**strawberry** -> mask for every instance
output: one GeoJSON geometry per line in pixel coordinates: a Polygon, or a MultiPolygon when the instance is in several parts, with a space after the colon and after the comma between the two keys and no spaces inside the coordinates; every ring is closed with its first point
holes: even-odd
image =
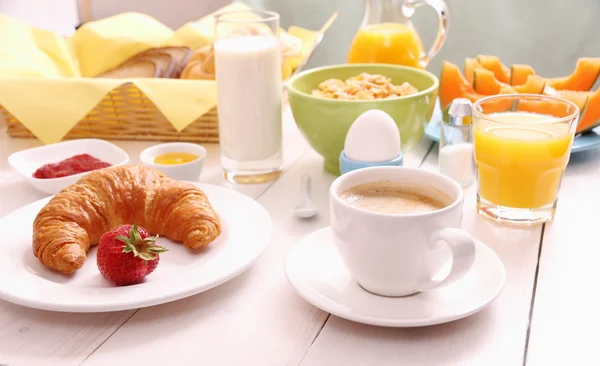
{"type": "Polygon", "coordinates": [[[107,279],[120,286],[133,284],[139,282],[146,276],[155,270],[159,262],[159,253],[167,252],[167,249],[156,244],[157,236],[150,236],[148,232],[142,228],[138,228],[136,224],[131,225],[122,225],[102,235],[98,244],[97,257],[97,265],[100,271],[107,279]]]}

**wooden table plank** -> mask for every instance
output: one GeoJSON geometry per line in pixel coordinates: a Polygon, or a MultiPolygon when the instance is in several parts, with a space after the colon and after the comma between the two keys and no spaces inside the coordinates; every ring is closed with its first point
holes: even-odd
{"type": "Polygon", "coordinates": [[[600,297],[598,290],[598,263],[600,256],[600,241],[598,229],[600,225],[600,149],[572,154],[561,186],[557,211],[554,222],[546,225],[542,245],[537,286],[534,304],[527,358],[527,366],[550,365],[600,365],[600,358],[597,343],[600,326],[600,297]]]}
{"type": "MultiPolygon", "coordinates": [[[[301,365],[305,366],[324,365],[336,366],[389,365],[469,365],[504,366],[521,365],[523,359],[535,270],[537,261],[541,229],[516,229],[497,225],[477,215],[475,208],[475,185],[465,190],[463,228],[485,243],[499,255],[505,265],[507,273],[507,282],[501,295],[486,309],[470,317],[443,325],[417,328],[385,328],[363,325],[332,316],[308,352],[301,365]]],[[[437,145],[431,152],[422,166],[423,169],[437,171],[437,145]]]]}
{"type": "Polygon", "coordinates": [[[123,323],[132,315],[134,311],[126,311],[114,313],[86,314],[76,314],[45,311],[25,308],[0,300],[0,336],[2,340],[0,344],[0,365],[20,366],[35,365],[77,365],[100,344],[106,339],[123,323]]]}
{"type": "MultiPolygon", "coordinates": [[[[329,224],[328,201],[329,186],[335,177],[323,171],[323,159],[311,149],[297,162],[258,200],[269,212],[274,222],[274,232],[269,249],[248,272],[233,280],[208,292],[186,299],[168,304],[140,310],[85,362],[85,366],[105,365],[115,358],[124,363],[138,361],[141,354],[146,356],[145,365],[164,365],[176,358],[178,364],[263,365],[298,365],[329,315],[299,298],[285,278],[284,267],[285,259],[293,246],[301,237],[329,224]],[[292,210],[300,198],[300,177],[305,173],[310,174],[312,183],[312,198],[318,206],[319,216],[309,220],[300,220],[292,216],[292,210]]],[[[424,141],[406,156],[406,165],[419,166],[432,143],[424,141]]]]}
{"type": "MultiPolygon", "coordinates": [[[[55,365],[78,365],[84,360],[127,320],[134,314],[135,310],[98,314],[75,314],[40,311],[10,304],[0,300],[0,339],[4,340],[0,345],[0,365],[40,365],[44,364],[55,365]]],[[[19,175],[8,166],[7,158],[11,153],[24,149],[42,145],[39,141],[32,139],[12,139],[7,136],[5,130],[0,129],[0,218],[21,206],[45,197],[45,194],[37,191],[25,183],[19,175]]],[[[234,189],[255,198],[267,190],[272,183],[257,185],[233,185],[224,181],[219,162],[219,148],[217,144],[202,144],[207,148],[208,153],[200,181],[224,186],[234,189]]],[[[308,145],[300,136],[291,116],[291,112],[287,108],[284,112],[284,169],[288,168],[308,149],[308,145]]],[[[128,152],[132,163],[139,163],[139,153],[145,148],[156,143],[139,141],[111,141],[128,152]]]]}

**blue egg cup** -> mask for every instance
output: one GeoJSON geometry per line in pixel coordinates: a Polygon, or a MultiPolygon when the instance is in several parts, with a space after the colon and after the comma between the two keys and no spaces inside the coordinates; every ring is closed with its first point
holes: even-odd
{"type": "Polygon", "coordinates": [[[397,157],[391,160],[382,162],[367,162],[352,160],[347,157],[343,151],[342,151],[339,158],[341,175],[347,173],[351,171],[363,168],[377,166],[403,166],[403,155],[401,151],[397,157]]]}

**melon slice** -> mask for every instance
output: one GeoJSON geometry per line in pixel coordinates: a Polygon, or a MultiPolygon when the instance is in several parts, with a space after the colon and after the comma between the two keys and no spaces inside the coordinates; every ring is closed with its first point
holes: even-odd
{"type": "Polygon", "coordinates": [[[458,67],[454,64],[445,60],[442,65],[442,69],[440,75],[439,92],[439,96],[441,107],[444,108],[450,104],[455,98],[466,98],[473,102],[485,96],[475,92],[472,86],[465,78],[458,67]]]}
{"type": "Polygon", "coordinates": [[[543,94],[560,97],[574,103],[579,108],[580,114],[578,125],[575,133],[580,133],[590,129],[596,126],[596,122],[600,117],[600,98],[598,97],[594,98],[597,94],[600,95],[598,92],[573,91],[563,90],[557,90],[549,86],[545,86],[543,94]]]}
{"type": "Polygon", "coordinates": [[[463,73],[467,81],[472,84],[473,82],[473,73],[475,69],[479,68],[483,68],[479,62],[474,58],[465,58],[463,70],[463,73]]]}
{"type": "Polygon", "coordinates": [[[511,86],[509,85],[503,84],[500,89],[498,93],[499,94],[515,94],[517,93],[515,89],[511,86]]]}
{"type": "Polygon", "coordinates": [[[476,92],[487,95],[515,93],[538,94],[543,92],[546,83],[545,79],[535,75],[529,75],[525,84],[513,86],[500,82],[491,71],[484,69],[473,69],[474,76],[473,87],[476,92]]]}
{"type": "Polygon", "coordinates": [[[489,100],[479,106],[480,111],[485,114],[500,113],[512,110],[512,106],[516,104],[519,101],[515,98],[509,96],[506,98],[500,98],[489,100]]]}
{"type": "Polygon", "coordinates": [[[512,64],[510,70],[510,79],[509,84],[513,86],[521,85],[527,82],[528,77],[531,75],[535,75],[535,71],[531,66],[523,64],[512,64]]]}
{"type": "Polygon", "coordinates": [[[567,100],[572,102],[578,106],[581,115],[586,111],[589,103],[590,97],[596,92],[575,91],[561,90],[557,90],[550,86],[546,85],[542,94],[546,95],[559,97],[567,100]]]}
{"type": "Polygon", "coordinates": [[[593,87],[600,73],[600,58],[580,58],[577,62],[575,70],[571,75],[563,77],[547,79],[547,84],[557,90],[588,91],[593,87]]]}
{"type": "Polygon", "coordinates": [[[493,95],[498,94],[503,86],[506,86],[506,84],[501,83],[495,76],[493,72],[487,69],[482,68],[478,68],[473,70],[473,90],[478,93],[486,95],[493,95]]]}
{"type": "MultiPolygon", "coordinates": [[[[568,106],[563,103],[557,103],[552,100],[521,100],[518,104],[517,110],[520,111],[538,113],[547,114],[553,116],[562,116],[567,117],[570,111],[568,106]]],[[[581,109],[585,110],[588,101],[588,97],[581,99],[579,96],[570,100],[579,106],[583,107],[581,109]]]]}
{"type": "Polygon", "coordinates": [[[580,107],[580,120],[576,132],[580,133],[588,131],[596,127],[600,124],[600,90],[593,92],[562,90],[558,90],[558,95],[563,98],[571,101],[578,105],[582,99],[587,98],[587,104],[584,108],[580,107]]]}
{"type": "Polygon", "coordinates": [[[497,56],[485,55],[478,55],[477,60],[482,67],[493,72],[497,80],[503,83],[509,83],[510,75],[510,71],[507,67],[503,65],[499,58],[497,56]]]}
{"type": "Polygon", "coordinates": [[[534,75],[530,75],[526,78],[526,82],[522,84],[513,86],[514,90],[519,93],[534,94],[539,94],[543,93],[546,84],[546,80],[540,76],[534,75]]]}

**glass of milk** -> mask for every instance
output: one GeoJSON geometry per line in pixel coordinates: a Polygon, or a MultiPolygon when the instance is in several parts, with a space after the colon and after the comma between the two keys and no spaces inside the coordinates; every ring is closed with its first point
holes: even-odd
{"type": "Polygon", "coordinates": [[[253,10],[224,12],[217,14],[215,20],[215,39],[214,43],[215,69],[217,88],[217,103],[221,156],[221,163],[227,180],[236,183],[264,183],[278,178],[282,169],[282,113],[281,109],[282,85],[282,65],[279,35],[279,15],[273,12],[253,10]]]}

